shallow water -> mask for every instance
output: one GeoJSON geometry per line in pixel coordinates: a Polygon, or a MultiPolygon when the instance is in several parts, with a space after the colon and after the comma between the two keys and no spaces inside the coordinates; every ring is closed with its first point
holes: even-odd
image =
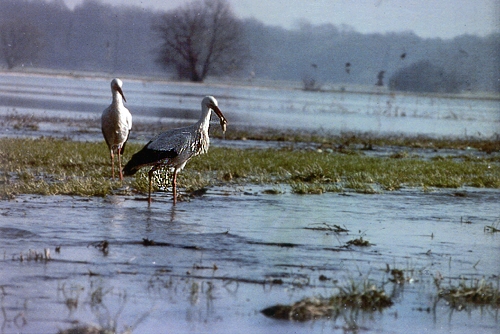
{"type": "MultiPolygon", "coordinates": [[[[248,83],[244,86],[219,83],[196,84],[125,79],[123,89],[128,102],[127,106],[137,120],[180,122],[198,120],[201,100],[204,95],[214,95],[231,125],[263,127],[267,128],[322,131],[338,133],[347,131],[438,136],[463,136],[490,137],[500,132],[500,100],[457,98],[416,96],[398,93],[391,94],[373,93],[306,92],[288,87],[259,87],[248,83]]],[[[97,119],[111,100],[109,80],[100,78],[30,75],[0,72],[0,116],[15,112],[40,116],[75,117],[85,116],[97,119]]]]}
{"type": "Polygon", "coordinates": [[[350,281],[361,282],[367,278],[377,282],[387,281],[386,265],[404,270],[414,280],[403,285],[387,283],[385,291],[394,295],[395,304],[381,313],[350,315],[366,333],[399,333],[405,331],[443,333],[498,332],[498,311],[487,308],[457,312],[450,309],[443,300],[437,303],[433,277],[443,275],[443,283],[458,282],[461,275],[468,279],[499,276],[499,235],[484,232],[484,226],[498,222],[499,191],[463,189],[459,197],[452,191],[421,192],[415,189],[372,195],[353,194],[294,195],[283,185],[284,194],[270,195],[262,193],[267,187],[212,188],[203,196],[172,206],[169,193],[155,193],[155,200],[149,209],[143,197],[111,196],[104,198],[86,198],[63,196],[21,196],[14,200],[0,202],[0,243],[3,256],[0,267],[2,292],[1,305],[5,316],[2,333],[52,333],[79,323],[91,323],[107,326],[114,320],[118,331],[135,324],[134,333],[188,332],[283,333],[297,332],[318,333],[341,331],[346,322],[342,319],[299,323],[268,319],[259,310],[280,303],[290,304],[305,297],[333,295],[335,285],[346,286],[350,281]],[[306,229],[324,224],[345,226],[351,232],[338,235],[332,232],[306,229]],[[368,247],[342,247],[346,242],[360,236],[374,245],[368,247]],[[44,248],[50,248],[51,260],[30,259],[29,250],[43,253],[44,248]],[[110,242],[107,253],[100,247],[103,240],[110,242]],[[154,241],[154,245],[144,246],[143,238],[154,241]],[[319,280],[320,275],[326,276],[328,280],[319,280]]]}

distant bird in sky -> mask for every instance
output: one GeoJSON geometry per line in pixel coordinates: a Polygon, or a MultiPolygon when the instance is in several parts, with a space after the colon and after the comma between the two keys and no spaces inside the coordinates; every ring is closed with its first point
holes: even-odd
{"type": "Polygon", "coordinates": [[[190,126],[168,130],[168,131],[161,133],[152,139],[138,152],[133,155],[131,159],[124,168],[123,172],[125,176],[129,176],[133,175],[141,168],[147,166],[152,166],[148,173],[149,184],[148,203],[151,203],[151,199],[152,177],[155,170],[164,167],[170,167],[173,171],[172,183],[173,199],[173,203],[176,204],[177,197],[176,186],[177,173],[182,170],[188,161],[193,157],[207,152],[209,147],[209,124],[212,110],[220,119],[220,124],[224,133],[226,130],[227,121],[218,106],[217,100],[211,96],[207,96],[202,99],[201,107],[202,111],[200,120],[196,123],[190,126]]]}
{"type": "Polygon", "coordinates": [[[114,164],[114,155],[117,154],[119,163],[119,175],[121,181],[123,178],[121,164],[121,160],[130,131],[132,127],[132,116],[128,109],[124,106],[123,101],[127,102],[122,89],[122,81],[116,78],[111,81],[112,103],[103,112],[101,118],[101,127],[104,138],[108,146],[110,153],[112,173],[112,178],[115,179],[114,164]]]}
{"type": "Polygon", "coordinates": [[[403,61],[405,59],[407,54],[405,53],[407,52],[405,52],[401,54],[400,57],[403,61]]]}

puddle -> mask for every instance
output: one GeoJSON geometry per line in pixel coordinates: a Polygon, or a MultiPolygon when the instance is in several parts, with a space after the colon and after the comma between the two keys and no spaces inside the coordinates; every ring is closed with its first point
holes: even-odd
{"type": "Polygon", "coordinates": [[[52,333],[81,324],[112,326],[120,333],[131,325],[136,333],[188,332],[275,333],[307,332],[320,333],[341,330],[345,325],[344,318],[298,323],[265,318],[259,311],[276,304],[290,304],[307,297],[332,295],[337,287],[368,278],[379,283],[388,281],[387,265],[401,270],[415,279],[402,285],[387,283],[384,290],[394,296],[394,305],[380,313],[350,315],[363,332],[401,333],[411,327],[413,332],[453,333],[494,332],[498,329],[498,311],[486,308],[455,312],[442,300],[436,303],[434,277],[441,275],[443,282],[458,282],[461,276],[469,279],[498,277],[499,270],[500,235],[484,232],[484,226],[497,223],[500,192],[492,190],[463,189],[459,198],[450,191],[423,192],[412,190],[370,195],[354,194],[294,195],[284,186],[285,194],[265,195],[266,187],[253,186],[233,188],[210,188],[204,196],[172,206],[169,193],[156,193],[150,209],[142,197],[111,196],[104,198],[87,198],[64,196],[19,196],[16,200],[0,202],[1,305],[4,316],[1,333],[52,333]],[[344,247],[348,241],[360,237],[372,243],[370,247],[344,247]],[[350,232],[337,233],[313,227],[339,225],[350,232]],[[50,251],[50,260],[43,252],[47,247],[50,251]]]}

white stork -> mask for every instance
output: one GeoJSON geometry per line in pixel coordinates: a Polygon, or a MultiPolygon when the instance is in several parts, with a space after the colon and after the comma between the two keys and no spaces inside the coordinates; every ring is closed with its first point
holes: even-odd
{"type": "Polygon", "coordinates": [[[132,127],[132,116],[128,109],[124,106],[123,101],[127,102],[122,89],[122,81],[116,78],[111,81],[112,103],[102,112],[101,123],[102,132],[109,149],[110,153],[112,173],[112,178],[115,179],[114,166],[114,154],[118,154],[119,168],[119,175],[121,181],[123,178],[121,163],[121,157],[124,151],[125,145],[129,136],[130,131],[132,127]]]}
{"type": "Polygon", "coordinates": [[[220,119],[220,123],[224,133],[226,130],[227,121],[218,106],[217,100],[211,96],[207,96],[202,100],[201,107],[202,111],[200,120],[196,123],[190,126],[168,130],[168,131],[161,133],[152,139],[138,152],[134,154],[123,170],[123,174],[126,176],[134,175],[140,168],[147,166],[152,166],[148,174],[149,184],[148,203],[151,203],[152,176],[154,171],[162,167],[170,167],[173,171],[172,185],[173,191],[173,202],[175,205],[177,199],[176,186],[177,173],[182,170],[188,161],[193,157],[207,152],[209,147],[209,136],[208,132],[212,109],[220,119]]]}

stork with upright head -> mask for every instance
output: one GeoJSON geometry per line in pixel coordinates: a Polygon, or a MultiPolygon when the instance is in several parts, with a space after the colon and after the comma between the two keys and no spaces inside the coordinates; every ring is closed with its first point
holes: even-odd
{"type": "Polygon", "coordinates": [[[114,155],[118,154],[119,170],[119,175],[121,181],[123,178],[121,163],[121,157],[124,151],[125,145],[132,127],[132,116],[128,109],[124,106],[123,101],[127,102],[122,89],[122,81],[116,78],[111,81],[112,103],[102,112],[101,123],[102,132],[109,149],[110,153],[112,173],[112,178],[115,179],[114,166],[114,155]]]}
{"type": "Polygon", "coordinates": [[[218,106],[217,100],[213,96],[208,96],[202,99],[201,107],[202,111],[200,120],[196,123],[187,127],[172,129],[165,132],[161,133],[152,139],[138,152],[134,154],[123,170],[123,174],[126,176],[134,175],[140,168],[147,166],[152,166],[148,174],[149,184],[148,203],[151,203],[151,193],[153,172],[158,169],[164,167],[170,167],[173,171],[172,185],[173,191],[173,202],[175,205],[177,199],[176,186],[177,173],[182,170],[188,161],[193,157],[207,152],[209,147],[209,134],[208,134],[211,111],[214,111],[216,115],[220,118],[220,124],[224,133],[226,130],[227,121],[218,106]]]}

